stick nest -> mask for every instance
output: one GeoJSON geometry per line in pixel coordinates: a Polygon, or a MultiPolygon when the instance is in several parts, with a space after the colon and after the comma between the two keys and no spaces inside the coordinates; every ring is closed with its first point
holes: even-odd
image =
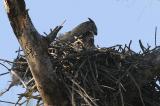
{"type": "MultiPolygon", "coordinates": [[[[111,47],[107,48],[103,48],[83,49],[78,51],[71,45],[63,42],[59,42],[51,45],[48,49],[48,52],[52,61],[54,69],[61,84],[61,91],[65,94],[69,101],[68,105],[77,106],[160,106],[160,87],[158,83],[160,79],[158,69],[160,68],[156,68],[155,63],[151,62],[152,58],[160,54],[160,48],[158,47],[151,50],[147,49],[141,53],[137,53],[131,50],[129,46],[125,45],[125,47],[118,45],[111,47]]],[[[26,92],[24,94],[20,94],[20,98],[17,103],[18,105],[22,97],[29,99],[37,99],[37,105],[41,105],[41,98],[39,95],[35,96],[33,92],[37,92],[36,86],[29,68],[24,55],[18,55],[13,64],[12,69],[20,78],[17,82],[17,76],[12,75],[12,86],[17,84],[21,85],[26,88],[26,92]]]]}

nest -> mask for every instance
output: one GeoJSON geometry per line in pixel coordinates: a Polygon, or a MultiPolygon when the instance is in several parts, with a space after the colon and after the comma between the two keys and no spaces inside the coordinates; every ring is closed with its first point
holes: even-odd
{"type": "MultiPolygon", "coordinates": [[[[62,90],[70,102],[69,105],[76,106],[160,106],[160,87],[157,83],[159,82],[160,78],[157,73],[148,78],[148,75],[154,67],[153,63],[149,63],[151,62],[143,59],[151,54],[153,55],[160,54],[160,49],[158,46],[152,50],[147,49],[142,53],[137,53],[131,50],[129,46],[122,47],[121,45],[117,45],[112,47],[106,48],[97,48],[99,47],[88,49],[82,48],[78,51],[70,44],[62,42],[52,44],[48,49],[48,52],[50,55],[54,69],[62,85],[62,90]]],[[[18,105],[22,97],[29,99],[33,98],[37,100],[37,105],[43,104],[39,95],[35,97],[34,92],[37,92],[37,90],[29,68],[25,58],[23,55],[18,55],[13,64],[12,69],[20,79],[15,81],[17,78],[14,74],[12,77],[12,83],[21,85],[26,88],[26,92],[24,94],[20,94],[20,98],[17,103],[18,105]],[[18,81],[18,83],[14,82],[18,81]],[[30,94],[28,98],[28,94],[30,94]]]]}

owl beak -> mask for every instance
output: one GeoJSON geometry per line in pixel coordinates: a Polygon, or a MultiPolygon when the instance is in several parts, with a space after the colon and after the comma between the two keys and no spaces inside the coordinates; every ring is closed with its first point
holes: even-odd
{"type": "Polygon", "coordinates": [[[97,36],[97,32],[93,32],[95,33],[93,34],[97,36]]]}

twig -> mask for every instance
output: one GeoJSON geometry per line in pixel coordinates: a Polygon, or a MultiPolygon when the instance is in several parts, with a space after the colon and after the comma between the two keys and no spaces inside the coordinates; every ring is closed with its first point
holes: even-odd
{"type": "Polygon", "coordinates": [[[26,84],[27,86],[33,82],[35,80],[33,78],[29,80],[26,84]]]}
{"type": "Polygon", "coordinates": [[[0,96],[1,96],[10,90],[10,89],[13,85],[13,83],[11,83],[8,88],[4,91],[0,92],[0,96]]]}
{"type": "Polygon", "coordinates": [[[121,88],[121,84],[119,82],[118,86],[120,94],[121,102],[122,106],[124,106],[124,100],[121,88]]]}
{"type": "Polygon", "coordinates": [[[132,42],[132,40],[130,40],[128,48],[129,48],[129,52],[131,49],[130,49],[132,42]]]}
{"type": "Polygon", "coordinates": [[[20,52],[24,50],[21,50],[20,46],[17,52],[16,50],[16,54],[18,51],[17,59],[20,55],[20,52]]]}
{"type": "MultiPolygon", "coordinates": [[[[20,106],[21,106],[29,100],[26,100],[21,103],[20,102],[20,106]]],[[[29,103],[27,103],[26,106],[29,106],[27,104],[29,103]]]]}
{"type": "Polygon", "coordinates": [[[66,20],[65,18],[65,20],[58,26],[63,26],[65,24],[66,20]]]}
{"type": "Polygon", "coordinates": [[[144,54],[146,51],[146,49],[143,45],[141,40],[139,40],[139,43],[141,48],[144,54]]]}
{"type": "Polygon", "coordinates": [[[36,105],[36,106],[40,106],[41,99],[38,99],[36,105]]]}
{"type": "Polygon", "coordinates": [[[157,25],[155,28],[155,47],[157,47],[157,25]]]}
{"type": "Polygon", "coordinates": [[[12,74],[19,79],[23,86],[27,89],[27,87],[25,83],[19,75],[15,72],[11,70],[11,74],[12,74]]]}
{"type": "Polygon", "coordinates": [[[75,86],[73,82],[72,84],[72,88],[71,91],[72,89],[71,94],[71,102],[72,106],[76,106],[75,99],[75,89],[74,91],[75,86]]]}
{"type": "Polygon", "coordinates": [[[14,52],[17,53],[18,51],[18,53],[24,50],[18,50],[14,52]]]}
{"type": "Polygon", "coordinates": [[[79,88],[79,90],[75,90],[77,89],[74,90],[83,98],[86,103],[88,103],[89,106],[93,106],[90,104],[94,104],[94,106],[98,106],[93,100],[87,93],[76,81],[72,80],[71,80],[73,84],[79,88]]]}
{"type": "Polygon", "coordinates": [[[10,88],[17,84],[17,82],[19,82],[20,81],[25,88],[28,89],[25,83],[24,82],[17,73],[11,70],[9,73],[10,73],[18,79],[19,80],[12,80],[11,84],[9,86],[5,91],[1,92],[0,91],[0,96],[2,96],[2,95],[10,90],[10,88]]]}
{"type": "Polygon", "coordinates": [[[112,87],[105,85],[99,85],[105,88],[112,89],[110,90],[116,91],[116,89],[112,87]]]}
{"type": "Polygon", "coordinates": [[[9,72],[12,70],[10,69],[5,65],[1,63],[0,64],[1,65],[6,68],[9,72]]]}
{"type": "Polygon", "coordinates": [[[17,103],[6,101],[0,100],[0,102],[6,103],[9,104],[15,104],[17,103]]]}
{"type": "Polygon", "coordinates": [[[16,103],[15,106],[18,104],[21,104],[19,103],[22,99],[24,97],[20,95],[18,98],[19,98],[16,103]]]}
{"type": "Polygon", "coordinates": [[[8,60],[2,59],[0,59],[0,61],[8,63],[17,64],[29,64],[26,62],[13,62],[8,60]]]}
{"type": "Polygon", "coordinates": [[[122,45],[119,44],[109,47],[106,48],[113,48],[118,47],[122,47],[122,45]]]}
{"type": "Polygon", "coordinates": [[[94,81],[95,85],[99,91],[103,92],[103,91],[100,87],[95,74],[94,75],[94,71],[93,70],[95,69],[93,69],[90,61],[88,57],[89,70],[90,69],[92,77],[94,81]]]}
{"type": "Polygon", "coordinates": [[[29,66],[28,66],[25,73],[24,74],[22,79],[24,79],[26,76],[28,72],[29,74],[30,69],[29,66]]]}
{"type": "Polygon", "coordinates": [[[143,99],[141,90],[139,86],[134,78],[129,71],[128,74],[131,79],[134,83],[138,90],[141,101],[143,106],[145,106],[144,100],[143,99]]]}
{"type": "Polygon", "coordinates": [[[118,78],[116,82],[118,84],[128,73],[135,65],[130,65],[128,69],[122,74],[124,75],[120,75],[122,76],[118,78]]]}
{"type": "Polygon", "coordinates": [[[0,74],[0,76],[2,76],[10,73],[11,72],[7,72],[0,74]]]}

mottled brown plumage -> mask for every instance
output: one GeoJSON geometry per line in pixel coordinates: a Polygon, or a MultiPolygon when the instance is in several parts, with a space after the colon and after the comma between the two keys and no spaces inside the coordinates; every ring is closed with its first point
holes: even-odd
{"type": "Polygon", "coordinates": [[[87,49],[95,47],[94,42],[94,35],[97,35],[97,29],[96,25],[93,20],[92,21],[89,17],[89,21],[84,22],[75,27],[74,29],[66,33],[62,36],[61,35],[58,39],[61,41],[68,42],[72,44],[74,44],[72,45],[76,48],[74,49],[78,49],[87,48],[87,49]]]}

